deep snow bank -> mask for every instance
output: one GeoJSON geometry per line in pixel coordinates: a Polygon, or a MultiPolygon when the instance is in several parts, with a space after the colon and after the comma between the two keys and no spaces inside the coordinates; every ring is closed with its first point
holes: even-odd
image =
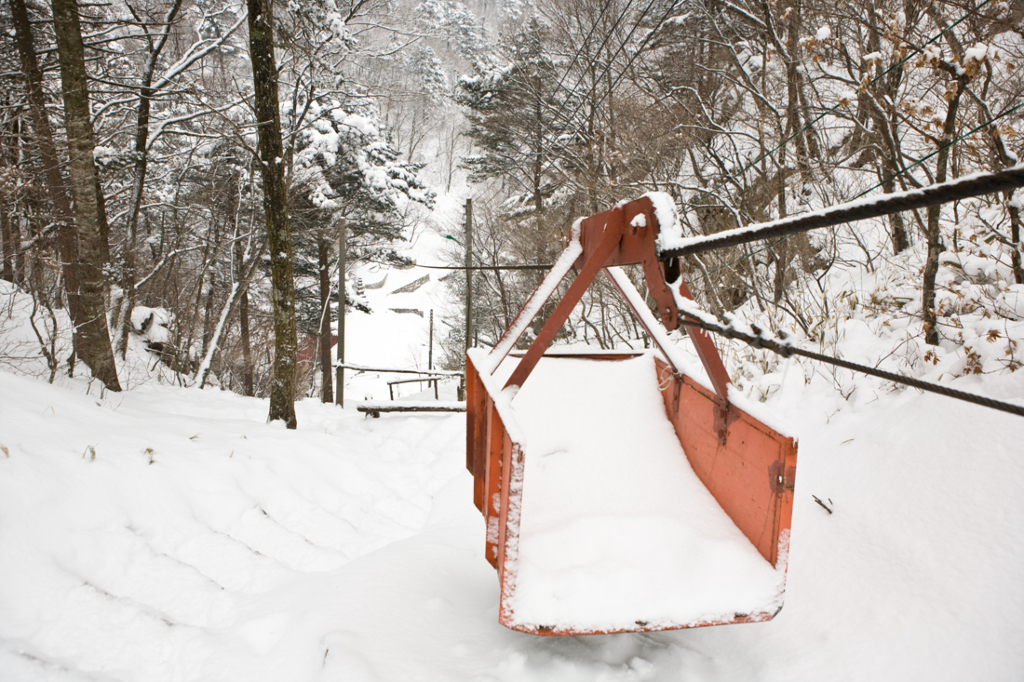
{"type": "MultiPolygon", "coordinates": [[[[771,408],[785,417],[801,436],[786,607],[773,622],[656,634],[544,639],[507,631],[497,624],[497,578],[483,556],[484,532],[463,467],[463,415],[388,416],[375,420],[310,401],[301,403],[298,433],[265,425],[266,403],[221,392],[148,386],[97,401],[76,384],[70,390],[0,372],[0,493],[0,680],[204,680],[796,680],[1015,680],[1024,672],[1024,495],[1024,419],[909,391],[844,405],[832,392],[805,387],[802,372],[782,367],[771,408]],[[810,497],[813,493],[833,509],[830,515],[810,497]]],[[[1022,388],[1016,374],[986,378],[985,390],[1011,399],[1022,388]]]]}

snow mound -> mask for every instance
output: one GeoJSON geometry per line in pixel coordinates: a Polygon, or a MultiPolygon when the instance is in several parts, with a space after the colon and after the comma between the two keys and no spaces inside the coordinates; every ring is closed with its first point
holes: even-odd
{"type": "Polygon", "coordinates": [[[730,620],[737,614],[772,614],[780,608],[785,574],[772,568],[736,527],[693,472],[665,412],[651,355],[620,361],[542,359],[511,404],[525,435],[526,464],[516,592],[512,606],[517,622],[554,629],[607,630],[632,629],[638,621],[660,628],[730,620]]]}

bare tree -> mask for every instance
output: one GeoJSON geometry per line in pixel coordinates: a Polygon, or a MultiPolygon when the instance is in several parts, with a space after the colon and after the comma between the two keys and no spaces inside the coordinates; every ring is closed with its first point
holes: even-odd
{"type": "Polygon", "coordinates": [[[13,20],[36,141],[46,178],[45,187],[59,223],[57,243],[69,313],[75,328],[76,345],[80,336],[79,281],[77,231],[64,179],[60,171],[60,164],[45,106],[42,71],[39,67],[27,10],[24,0],[10,0],[13,20]]]}
{"type": "Polygon", "coordinates": [[[247,0],[250,50],[255,95],[254,104],[258,131],[260,166],[263,184],[263,204],[270,251],[272,275],[275,351],[268,421],[283,420],[291,430],[297,427],[294,404],[297,354],[297,338],[291,237],[278,94],[278,79],[273,40],[273,0],[247,0]]]}
{"type": "Polygon", "coordinates": [[[111,391],[121,391],[109,336],[104,299],[106,284],[103,268],[109,260],[109,251],[104,201],[94,160],[95,145],[86,75],[84,49],[76,0],[54,0],[52,6],[59,61],[70,160],[69,165],[79,237],[79,251],[81,258],[81,342],[93,374],[111,391]]]}

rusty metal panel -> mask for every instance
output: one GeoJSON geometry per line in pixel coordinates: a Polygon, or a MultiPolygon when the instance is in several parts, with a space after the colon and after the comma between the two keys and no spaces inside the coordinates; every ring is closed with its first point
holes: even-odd
{"type": "Polygon", "coordinates": [[[474,504],[480,511],[484,513],[484,466],[483,455],[485,451],[486,425],[486,403],[489,399],[487,392],[472,362],[467,357],[466,374],[467,421],[466,429],[467,445],[467,468],[474,477],[474,504]]]}
{"type": "MultiPolygon", "coordinates": [[[[688,327],[687,333],[693,341],[695,349],[705,369],[718,396],[727,399],[727,388],[730,380],[721,357],[710,336],[706,331],[693,327],[688,327]]],[[[680,293],[685,297],[692,300],[693,296],[685,280],[680,278],[678,282],[680,293]]]]}
{"type": "Polygon", "coordinates": [[[663,394],[667,414],[673,425],[693,470],[737,526],[767,560],[777,566],[780,542],[789,531],[793,500],[792,479],[796,464],[796,444],[794,440],[775,431],[733,405],[728,406],[725,445],[720,442],[715,417],[716,402],[714,394],[688,377],[672,374],[666,363],[656,359],[659,376],[668,377],[663,394]]]}
{"type": "MultiPolygon", "coordinates": [[[[715,395],[686,376],[673,374],[666,363],[655,358],[658,374],[663,380],[663,398],[668,416],[697,475],[740,529],[768,561],[778,567],[780,543],[787,539],[791,521],[797,444],[792,439],[781,435],[734,406],[730,406],[726,446],[720,446],[715,425],[715,395]]],[[[548,629],[517,623],[512,605],[516,592],[521,505],[526,452],[520,443],[511,440],[489,395],[486,401],[485,457],[486,499],[484,517],[488,525],[487,559],[498,570],[500,590],[499,622],[514,630],[542,636],[556,636],[656,631],[678,627],[650,626],[645,623],[624,630],[548,629]]],[[[774,614],[737,614],[731,619],[701,623],[686,627],[695,627],[768,621],[774,614]]],[[[614,355],[597,355],[593,359],[610,360],[623,359],[614,355]]]]}

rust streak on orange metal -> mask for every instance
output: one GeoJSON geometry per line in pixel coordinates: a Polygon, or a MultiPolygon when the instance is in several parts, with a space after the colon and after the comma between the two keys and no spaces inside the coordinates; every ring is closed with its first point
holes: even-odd
{"type": "MultiPolygon", "coordinates": [[[[687,332],[691,337],[698,355],[708,374],[714,388],[719,397],[728,401],[728,386],[730,380],[722,359],[710,336],[705,330],[694,327],[688,327],[687,332]]],[[[685,297],[693,300],[692,294],[686,282],[680,277],[679,284],[680,293],[685,297]]]]}
{"type": "Polygon", "coordinates": [[[485,465],[484,457],[485,443],[485,429],[489,412],[485,407],[489,397],[476,371],[471,362],[467,360],[467,376],[466,387],[467,409],[467,470],[474,475],[474,503],[481,512],[485,511],[484,504],[483,469],[485,465]]]}

